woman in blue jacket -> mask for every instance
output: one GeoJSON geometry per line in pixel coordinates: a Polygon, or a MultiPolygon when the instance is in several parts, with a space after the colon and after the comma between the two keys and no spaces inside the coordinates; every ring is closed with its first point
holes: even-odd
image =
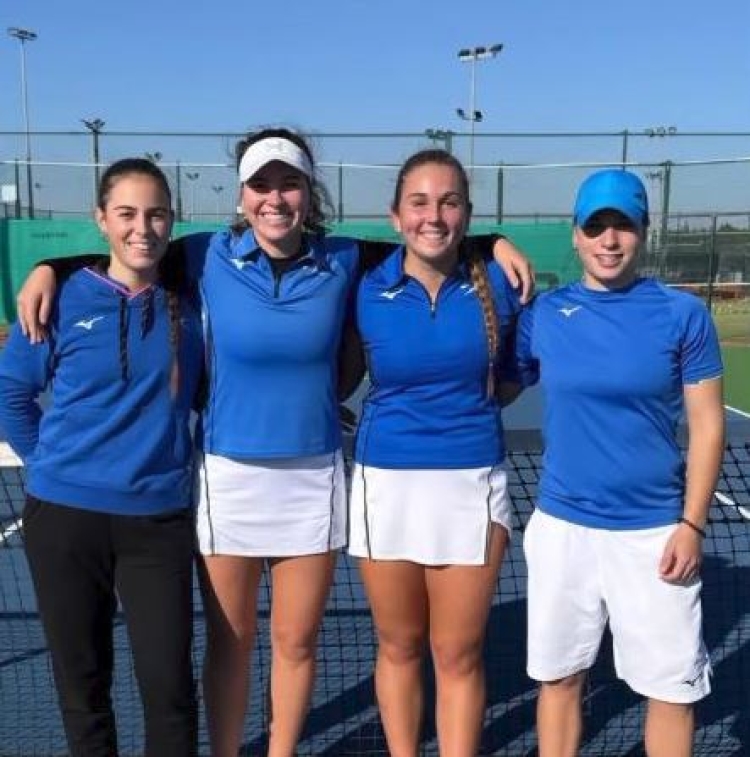
{"type": "Polygon", "coordinates": [[[46,342],[31,345],[16,324],[0,360],[0,427],[26,466],[27,499],[23,514],[25,545],[49,650],[69,749],[73,757],[110,757],[117,754],[117,737],[110,695],[113,659],[113,621],[119,598],[128,630],[146,724],[145,754],[151,757],[195,755],[197,718],[191,660],[193,543],[191,510],[192,444],[188,421],[203,355],[199,308],[181,282],[181,265],[166,255],[173,218],[169,188],[162,171],[145,159],[119,160],[103,173],[95,217],[110,246],[110,256],[98,265],[78,271],[63,283],[56,297],[46,342]],[[41,412],[36,398],[49,390],[49,406],[41,412]]]}
{"type": "Polygon", "coordinates": [[[317,178],[311,149],[300,135],[282,127],[250,134],[235,146],[242,221],[231,228],[214,234],[193,234],[174,243],[184,255],[189,277],[200,286],[205,330],[208,391],[199,432],[201,454],[197,533],[202,559],[201,576],[207,623],[207,643],[203,683],[213,757],[235,757],[241,745],[249,686],[249,657],[255,641],[258,592],[263,568],[269,564],[273,593],[271,609],[271,719],[269,753],[275,757],[293,754],[307,711],[314,678],[316,641],[337,553],[346,541],[346,499],[337,402],[354,387],[339,366],[340,349],[351,333],[347,327],[352,295],[362,267],[393,247],[327,236],[324,227],[325,190],[317,178]]]}

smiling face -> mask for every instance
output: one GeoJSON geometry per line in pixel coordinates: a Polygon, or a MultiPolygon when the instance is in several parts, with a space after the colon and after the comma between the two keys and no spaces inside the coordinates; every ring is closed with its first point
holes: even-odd
{"type": "Polygon", "coordinates": [[[286,257],[296,254],[300,247],[304,223],[310,209],[311,193],[309,181],[302,172],[280,161],[272,161],[264,166],[242,185],[241,196],[241,204],[244,217],[251,226],[258,244],[272,257],[286,257]]]}
{"type": "Polygon", "coordinates": [[[143,173],[126,173],[114,177],[107,190],[102,203],[96,210],[96,220],[100,229],[109,241],[111,258],[108,272],[112,277],[132,290],[136,290],[154,282],[158,276],[158,265],[166,252],[172,227],[173,217],[168,193],[164,185],[153,176],[143,173]]]}
{"type": "Polygon", "coordinates": [[[638,254],[644,242],[644,231],[625,215],[615,210],[603,209],[591,216],[582,227],[574,227],[573,243],[578,252],[584,271],[583,279],[586,286],[593,289],[614,289],[626,286],[636,279],[638,254]]]}
{"type": "Polygon", "coordinates": [[[447,273],[457,263],[459,246],[466,232],[470,217],[470,209],[465,178],[455,165],[436,162],[424,162],[411,168],[403,175],[391,217],[394,227],[403,237],[406,249],[406,264],[425,269],[434,269],[447,273]]]}

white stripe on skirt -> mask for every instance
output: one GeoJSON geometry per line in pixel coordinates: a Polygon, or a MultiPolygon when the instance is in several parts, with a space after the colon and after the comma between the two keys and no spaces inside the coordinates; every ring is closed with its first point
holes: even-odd
{"type": "Polygon", "coordinates": [[[426,565],[481,565],[486,563],[491,523],[498,523],[511,532],[511,505],[507,490],[507,474],[502,466],[449,470],[398,470],[377,468],[356,464],[353,473],[350,506],[350,527],[349,552],[354,556],[385,560],[407,560],[426,565]]]}

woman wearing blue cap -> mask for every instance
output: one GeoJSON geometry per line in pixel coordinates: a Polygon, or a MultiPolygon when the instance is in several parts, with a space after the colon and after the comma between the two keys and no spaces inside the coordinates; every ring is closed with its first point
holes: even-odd
{"type": "Polygon", "coordinates": [[[639,177],[620,169],[595,172],[581,184],[575,205],[573,240],[583,266],[583,280],[541,295],[520,318],[517,351],[528,384],[540,377],[545,399],[544,433],[546,448],[536,510],[527,527],[524,544],[529,572],[528,673],[541,683],[537,716],[541,757],[575,755],[581,735],[581,692],[587,670],[593,665],[607,620],[613,635],[617,675],[649,700],[644,738],[649,757],[691,755],[693,731],[693,703],[709,694],[710,663],[702,640],[699,572],[708,511],[721,460],[723,442],[722,367],[717,335],[707,310],[698,299],[638,274],[637,267],[649,223],[647,195],[639,177]],[[677,425],[684,411],[690,437],[684,462],[677,441],[677,425]]]}

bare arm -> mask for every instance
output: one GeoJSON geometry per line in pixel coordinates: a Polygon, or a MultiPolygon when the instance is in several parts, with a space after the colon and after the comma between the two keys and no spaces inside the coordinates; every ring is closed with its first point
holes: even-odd
{"type": "Polygon", "coordinates": [[[513,288],[521,290],[520,300],[522,304],[526,304],[531,298],[534,292],[534,270],[531,262],[507,237],[499,236],[493,244],[493,255],[496,261],[500,265],[513,288]]]}
{"type": "Polygon", "coordinates": [[[16,298],[18,323],[23,334],[34,344],[44,341],[57,287],[56,275],[53,269],[47,265],[39,265],[31,271],[16,298]]]}
{"type": "Polygon", "coordinates": [[[42,260],[29,274],[17,296],[18,323],[23,334],[34,344],[44,341],[58,283],[64,280],[81,268],[94,265],[107,257],[99,254],[85,254],[68,257],[42,260]]]}
{"type": "MultiPolygon", "coordinates": [[[[534,273],[533,266],[530,261],[510,240],[503,236],[489,235],[485,234],[474,236],[469,238],[486,250],[492,242],[492,253],[496,261],[501,267],[514,289],[521,289],[521,303],[525,305],[531,298],[534,291],[534,273]]],[[[368,270],[373,268],[385,259],[396,247],[395,243],[386,241],[359,240],[362,270],[368,270]]]]}
{"type": "Polygon", "coordinates": [[[722,380],[717,378],[684,386],[684,398],[689,437],[686,461],[686,487],[683,511],[683,518],[690,523],[681,523],[667,544],[659,567],[660,575],[664,580],[677,583],[691,580],[697,576],[702,558],[702,536],[699,530],[704,530],[708,519],[708,514],[721,464],[724,444],[724,412],[722,396],[722,380]]]}

